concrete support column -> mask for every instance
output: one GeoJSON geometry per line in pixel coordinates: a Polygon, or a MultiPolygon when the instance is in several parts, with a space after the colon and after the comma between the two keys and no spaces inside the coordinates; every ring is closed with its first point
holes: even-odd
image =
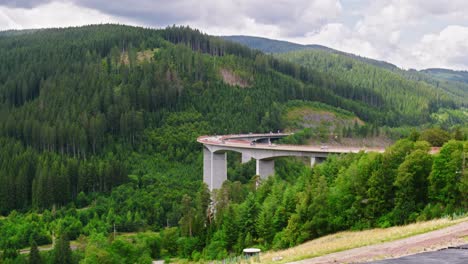
{"type": "Polygon", "coordinates": [[[242,164],[249,162],[252,158],[252,156],[245,152],[244,152],[240,155],[242,156],[241,161],[242,164]]]}
{"type": "Polygon", "coordinates": [[[212,176],[211,180],[212,180],[211,184],[212,188],[210,190],[216,189],[220,189],[222,185],[227,179],[227,153],[212,153],[212,176]]]}
{"type": "Polygon", "coordinates": [[[256,174],[260,176],[263,180],[264,179],[274,174],[274,160],[262,160],[258,159],[257,161],[256,159],[256,174]]]}
{"type": "Polygon", "coordinates": [[[313,167],[315,166],[317,162],[315,157],[311,157],[310,160],[310,166],[313,167]]]}
{"type": "Polygon", "coordinates": [[[203,178],[204,182],[208,185],[210,191],[221,188],[224,181],[227,180],[227,157],[226,153],[215,153],[205,148],[204,151],[204,174],[203,178]]]}
{"type": "Polygon", "coordinates": [[[211,173],[212,169],[211,163],[212,165],[211,158],[211,151],[205,147],[203,149],[203,182],[207,184],[210,191],[212,190],[211,183],[211,173]]]}
{"type": "Polygon", "coordinates": [[[318,164],[323,162],[326,158],[324,157],[316,157],[312,156],[310,159],[310,163],[311,167],[313,167],[318,164]]]}

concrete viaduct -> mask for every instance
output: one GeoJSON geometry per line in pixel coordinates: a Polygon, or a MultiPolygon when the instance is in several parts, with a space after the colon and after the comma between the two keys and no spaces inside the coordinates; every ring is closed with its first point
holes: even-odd
{"type": "Polygon", "coordinates": [[[366,148],[344,147],[311,146],[293,145],[277,145],[270,142],[277,139],[290,135],[285,133],[270,133],[268,134],[251,134],[235,135],[213,136],[202,136],[197,139],[198,142],[203,144],[204,160],[204,167],[203,178],[210,190],[219,189],[227,178],[227,164],[226,151],[240,152],[242,156],[242,163],[249,162],[252,158],[256,160],[256,172],[262,179],[274,174],[274,158],[287,156],[310,157],[312,167],[318,161],[325,159],[329,154],[356,153],[362,151],[383,152],[385,148],[366,148]]]}

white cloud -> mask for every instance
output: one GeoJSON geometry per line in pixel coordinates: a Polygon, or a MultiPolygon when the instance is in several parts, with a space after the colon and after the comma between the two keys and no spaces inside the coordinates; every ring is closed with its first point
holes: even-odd
{"type": "Polygon", "coordinates": [[[308,33],[305,37],[294,38],[288,39],[291,41],[306,44],[312,43],[324,45],[335,49],[367,57],[376,58],[381,56],[380,52],[368,41],[364,39],[358,37],[353,30],[349,29],[346,25],[339,23],[331,23],[322,27],[319,32],[308,33]]]}
{"type": "Polygon", "coordinates": [[[453,0],[441,5],[440,1],[430,0],[414,0],[410,1],[396,0],[370,2],[368,6],[363,6],[355,23],[332,23],[322,26],[318,31],[306,33],[303,37],[289,39],[303,44],[312,43],[325,45],[333,48],[376,59],[385,60],[405,68],[415,68],[442,67],[462,69],[468,69],[468,55],[465,55],[468,43],[466,27],[453,25],[451,26],[443,25],[452,22],[468,25],[468,17],[461,15],[468,11],[468,1],[453,0]]]}
{"type": "Polygon", "coordinates": [[[414,45],[411,52],[412,57],[418,59],[419,66],[427,65],[431,65],[431,67],[451,67],[459,69],[468,69],[468,55],[466,51],[468,50],[468,27],[457,26],[455,25],[448,26],[438,33],[424,35],[420,42],[414,45]]]}
{"type": "Polygon", "coordinates": [[[279,27],[283,36],[295,36],[302,35],[306,32],[316,29],[325,24],[337,18],[342,13],[342,7],[340,1],[336,0],[298,0],[294,1],[282,0],[275,1],[265,0],[254,1],[246,0],[241,0],[245,14],[260,24],[273,25],[279,27]]]}
{"type": "Polygon", "coordinates": [[[13,29],[43,28],[48,27],[55,27],[76,26],[89,24],[108,23],[124,23],[135,24],[134,22],[128,19],[120,18],[105,14],[102,13],[96,10],[78,6],[69,2],[52,2],[46,4],[40,5],[30,9],[24,8],[0,7],[0,30],[13,29]]]}

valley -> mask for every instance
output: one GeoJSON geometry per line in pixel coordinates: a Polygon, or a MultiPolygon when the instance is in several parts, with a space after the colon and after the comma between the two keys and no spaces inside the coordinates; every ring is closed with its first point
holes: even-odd
{"type": "MultiPolygon", "coordinates": [[[[211,262],[241,255],[244,248],[253,247],[276,252],[350,231],[370,232],[377,241],[389,239],[385,234],[382,239],[372,232],[390,232],[400,225],[423,225],[428,220],[451,217],[466,220],[468,187],[466,155],[468,150],[467,86],[461,78],[438,73],[405,71],[387,63],[358,58],[322,47],[310,49],[281,48],[281,53],[257,50],[184,26],[174,26],[158,29],[112,24],[101,24],[75,27],[3,32],[0,36],[0,213],[0,263],[28,263],[31,255],[46,263],[149,263],[153,260],[188,262],[211,262]],[[204,146],[197,141],[200,136],[257,133],[270,135],[279,131],[287,133],[272,147],[302,149],[315,144],[317,152],[330,152],[326,160],[312,167],[301,158],[275,156],[272,175],[263,177],[254,160],[248,160],[231,149],[223,150],[225,177],[214,189],[204,183],[204,146]],[[428,152],[434,147],[441,151],[433,155],[428,152]],[[30,254],[21,254],[23,248],[31,248],[30,254]],[[49,245],[50,251],[34,250],[49,245]],[[374,147],[380,151],[366,152],[374,147]]],[[[438,227],[449,225],[447,220],[434,220],[438,227]]],[[[421,232],[412,228],[407,235],[421,232]]],[[[404,237],[392,234],[391,239],[404,237]]]]}

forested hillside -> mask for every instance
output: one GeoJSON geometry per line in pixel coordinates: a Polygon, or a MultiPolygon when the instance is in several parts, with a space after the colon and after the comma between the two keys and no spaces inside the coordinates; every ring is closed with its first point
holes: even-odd
{"type": "Polygon", "coordinates": [[[433,76],[437,78],[442,79],[460,82],[467,83],[468,83],[468,72],[466,71],[458,71],[447,69],[433,68],[429,68],[431,69],[427,69],[420,71],[422,72],[433,76]]]}
{"type": "MultiPolygon", "coordinates": [[[[431,116],[442,111],[455,111],[461,105],[457,97],[399,79],[390,90],[385,76],[370,89],[368,80],[336,78],[335,73],[343,70],[338,66],[328,72],[320,68],[302,66],[184,27],[172,27],[159,30],[117,25],[96,25],[75,28],[46,29],[25,34],[0,34],[0,258],[7,263],[24,263],[26,257],[18,255],[18,249],[31,245],[51,243],[56,236],[60,241],[52,252],[40,254],[46,263],[64,263],[56,259],[68,258],[70,252],[61,252],[70,239],[81,244],[68,262],[99,263],[145,263],[152,259],[167,257],[191,258],[195,260],[220,258],[239,253],[243,247],[257,245],[266,249],[291,246],[313,237],[343,229],[390,225],[465,211],[466,177],[458,177],[456,173],[463,170],[461,158],[467,143],[452,140],[438,157],[427,155],[428,143],[418,142],[416,133],[383,155],[363,154],[335,157],[313,171],[297,160],[283,159],[277,162],[277,175],[255,190],[255,163],[239,164],[239,155],[229,152],[228,182],[216,196],[216,215],[209,214],[210,195],[202,180],[201,147],[195,139],[204,134],[275,131],[289,124],[283,119],[285,111],[293,105],[315,105],[348,116],[356,116],[376,128],[383,126],[417,125],[432,122],[431,116]],[[426,187],[405,188],[396,184],[401,166],[401,181],[416,179],[426,187]],[[418,203],[409,205],[397,199],[399,190],[418,197],[418,203]],[[130,240],[116,233],[142,232],[130,240]],[[387,154],[392,162],[389,168],[382,166],[387,154]],[[357,189],[353,182],[370,182],[357,189]],[[342,207],[318,208],[325,203],[342,207]],[[428,167],[420,172],[420,163],[428,167]],[[362,199],[376,200],[365,204],[362,199]],[[361,164],[369,173],[361,172],[361,164]],[[372,188],[384,188],[374,192],[372,188]]],[[[442,138],[437,144],[441,145],[451,138],[462,140],[466,137],[459,129],[452,133],[436,131],[442,138]]]]}
{"type": "Polygon", "coordinates": [[[433,79],[421,77],[420,74],[413,74],[398,70],[392,71],[361,62],[345,56],[337,55],[332,55],[326,52],[320,51],[307,51],[309,50],[286,53],[276,55],[280,58],[295,62],[333,76],[337,79],[349,83],[354,87],[366,90],[370,90],[378,94],[394,108],[400,109],[400,118],[404,119],[409,118],[411,112],[427,111],[436,112],[431,108],[435,105],[439,104],[439,100],[452,100],[465,107],[468,103],[468,87],[458,86],[451,82],[445,82],[439,81],[435,83],[433,79]],[[433,81],[434,85],[429,84],[433,81]],[[405,117],[406,112],[409,116],[405,117]]]}
{"type": "Polygon", "coordinates": [[[325,46],[314,44],[308,44],[306,45],[294,43],[286,41],[277,40],[259,37],[247,36],[240,35],[238,36],[222,36],[222,38],[231,41],[242,44],[253,49],[256,49],[269,54],[272,53],[282,53],[303,50],[319,50],[326,51],[330,53],[343,55],[358,60],[380,67],[388,69],[397,69],[397,66],[387,62],[363,57],[349,53],[344,52],[330,48],[325,46]]]}
{"type": "Polygon", "coordinates": [[[297,50],[308,49],[320,49],[332,51],[334,50],[324,46],[318,45],[303,45],[286,41],[267,39],[268,38],[245,36],[222,36],[223,39],[242,44],[253,49],[259,50],[267,54],[272,53],[280,53],[293,51],[297,50]]]}
{"type": "MultiPolygon", "coordinates": [[[[468,102],[466,99],[468,96],[468,86],[466,83],[466,72],[460,71],[454,71],[446,69],[430,69],[418,71],[412,69],[408,70],[401,69],[390,63],[363,57],[318,45],[304,45],[283,41],[247,36],[225,36],[223,38],[269,53],[277,53],[280,58],[293,57],[288,59],[313,68],[318,70],[335,71],[345,66],[346,72],[351,70],[350,64],[356,67],[366,67],[367,71],[361,72],[358,78],[364,78],[378,82],[382,74],[388,75],[392,82],[386,88],[398,87],[401,80],[396,80],[395,78],[401,79],[401,77],[410,81],[409,86],[430,86],[434,89],[440,89],[454,98],[466,106],[468,102]],[[423,82],[423,84],[415,84],[414,81],[419,82],[423,82]],[[374,68],[379,74],[375,75],[374,68]],[[282,54],[289,53],[294,55],[282,54]]],[[[348,76],[341,76],[336,77],[352,82],[354,80],[347,80],[348,76]]],[[[342,72],[334,72],[338,74],[342,72]]]]}

